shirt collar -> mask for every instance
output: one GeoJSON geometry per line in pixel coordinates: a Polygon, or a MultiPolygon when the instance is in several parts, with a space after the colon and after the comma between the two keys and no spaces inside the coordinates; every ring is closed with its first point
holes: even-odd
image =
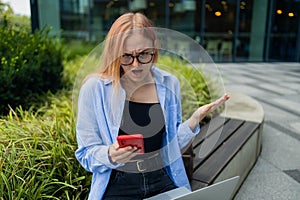
{"type": "Polygon", "coordinates": [[[114,78],[101,78],[105,85],[108,85],[112,83],[113,79],[114,78]]]}

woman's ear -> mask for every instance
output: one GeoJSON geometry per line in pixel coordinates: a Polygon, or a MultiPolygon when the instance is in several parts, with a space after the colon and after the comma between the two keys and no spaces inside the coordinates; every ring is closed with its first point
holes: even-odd
{"type": "Polygon", "coordinates": [[[158,54],[159,48],[158,50],[159,45],[157,37],[154,41],[154,45],[153,43],[154,47],[154,51],[155,55],[154,56],[154,60],[153,60],[155,64],[157,62],[158,58],[158,54]]]}

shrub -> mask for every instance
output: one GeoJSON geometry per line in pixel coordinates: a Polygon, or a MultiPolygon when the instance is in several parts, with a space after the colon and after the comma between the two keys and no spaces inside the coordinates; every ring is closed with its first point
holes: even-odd
{"type": "MultiPolygon", "coordinates": [[[[204,73],[200,67],[196,68],[186,61],[179,58],[179,57],[167,55],[163,55],[159,57],[158,64],[159,67],[173,74],[179,79],[181,87],[181,92],[182,114],[182,119],[184,120],[188,119],[197,108],[203,105],[207,104],[211,102],[219,97],[221,88],[216,79],[213,75],[214,74],[204,73]]],[[[212,114],[206,117],[205,120],[209,120],[211,116],[220,112],[222,108],[220,108],[212,114]]]]}
{"type": "Polygon", "coordinates": [[[61,44],[53,37],[49,37],[49,29],[44,29],[31,34],[23,30],[18,30],[3,26],[0,29],[0,84],[0,114],[6,113],[8,110],[8,105],[14,108],[21,104],[24,109],[29,108],[30,101],[33,97],[49,90],[53,92],[62,87],[61,74],[63,70],[63,56],[61,44]]]}
{"type": "Polygon", "coordinates": [[[64,87],[67,88],[72,89],[72,86],[73,88],[75,82],[78,75],[78,72],[82,66],[83,63],[87,56],[77,56],[77,57],[72,59],[72,60],[67,61],[66,59],[64,62],[64,68],[62,78],[64,87]]]}
{"type": "Polygon", "coordinates": [[[75,124],[72,111],[70,92],[60,92],[55,96],[49,92],[46,103],[35,112],[30,109],[26,111],[19,107],[14,111],[12,109],[7,116],[0,119],[0,192],[0,199],[6,200],[37,199],[86,199],[90,185],[91,175],[83,169],[75,158],[74,153],[77,147],[75,131],[75,124]]]}
{"type": "Polygon", "coordinates": [[[69,61],[77,58],[78,57],[84,56],[89,54],[95,47],[98,44],[95,42],[89,42],[84,40],[76,39],[68,39],[64,38],[63,40],[62,38],[63,46],[65,49],[64,51],[66,55],[65,56],[66,60],[69,61]]]}

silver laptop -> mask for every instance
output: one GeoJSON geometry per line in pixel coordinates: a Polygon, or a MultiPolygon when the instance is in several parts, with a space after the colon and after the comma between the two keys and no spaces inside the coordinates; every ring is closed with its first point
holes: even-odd
{"type": "Polygon", "coordinates": [[[234,189],[235,189],[239,179],[239,175],[214,184],[194,191],[192,192],[186,188],[185,187],[181,187],[149,198],[146,199],[148,200],[200,200],[229,200],[232,196],[234,189]]]}

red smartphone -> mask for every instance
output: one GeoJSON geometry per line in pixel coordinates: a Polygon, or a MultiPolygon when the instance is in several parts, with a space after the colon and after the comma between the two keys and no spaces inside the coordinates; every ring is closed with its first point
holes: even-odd
{"type": "Polygon", "coordinates": [[[117,137],[117,140],[119,144],[120,148],[127,147],[127,146],[131,146],[136,147],[141,150],[141,153],[144,153],[144,144],[143,135],[141,134],[134,134],[130,135],[121,135],[117,137]]]}

